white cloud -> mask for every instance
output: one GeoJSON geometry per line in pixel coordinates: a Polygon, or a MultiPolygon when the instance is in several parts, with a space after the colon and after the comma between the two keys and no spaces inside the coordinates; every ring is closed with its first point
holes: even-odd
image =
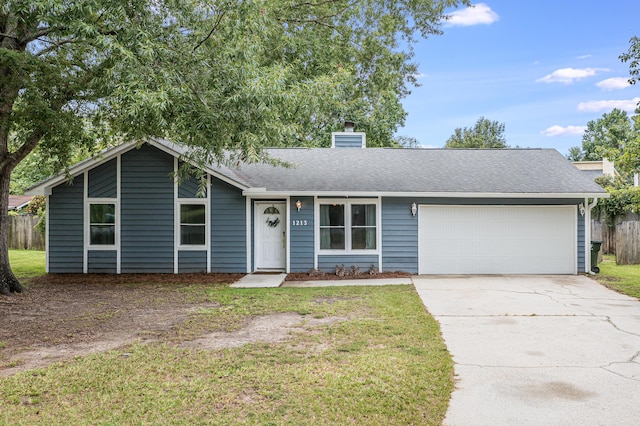
{"type": "Polygon", "coordinates": [[[608,69],[596,68],[584,68],[580,69],[570,68],[563,68],[555,71],[535,81],[537,82],[552,83],[559,82],[557,83],[571,84],[578,80],[595,75],[599,72],[604,71],[608,71],[608,69]]]}
{"type": "Polygon", "coordinates": [[[633,112],[640,101],[640,97],[638,97],[628,100],[606,100],[594,101],[582,102],[578,104],[578,110],[581,111],[591,112],[608,111],[612,110],[616,108],[630,112],[633,112]]]}
{"type": "Polygon", "coordinates": [[[604,90],[618,90],[626,88],[630,86],[629,81],[628,83],[628,78],[622,77],[617,77],[613,78],[609,78],[596,83],[596,86],[604,90]]]}
{"type": "Polygon", "coordinates": [[[499,15],[495,12],[487,5],[484,3],[478,3],[464,9],[455,11],[448,15],[445,25],[448,26],[471,26],[483,24],[489,25],[499,20],[499,15]]]}
{"type": "Polygon", "coordinates": [[[587,54],[585,55],[581,55],[576,57],[576,59],[587,59],[593,56],[591,54],[587,54]]]}
{"type": "Polygon", "coordinates": [[[581,135],[586,131],[586,126],[568,126],[564,127],[559,125],[554,125],[540,132],[542,135],[550,137],[559,136],[568,136],[581,135]]]}

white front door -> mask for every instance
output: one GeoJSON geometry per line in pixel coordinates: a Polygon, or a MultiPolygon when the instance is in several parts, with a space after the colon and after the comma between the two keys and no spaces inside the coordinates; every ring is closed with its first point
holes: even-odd
{"type": "Polygon", "coordinates": [[[284,270],[286,266],[286,203],[282,202],[255,202],[254,215],[255,220],[254,227],[255,265],[255,270],[284,270]]]}

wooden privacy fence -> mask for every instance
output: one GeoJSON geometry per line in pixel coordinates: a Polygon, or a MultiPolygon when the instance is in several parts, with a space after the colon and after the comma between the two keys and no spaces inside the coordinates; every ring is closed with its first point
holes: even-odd
{"type": "Polygon", "coordinates": [[[599,254],[599,262],[602,261],[602,254],[612,254],[616,255],[616,264],[640,264],[640,215],[633,213],[628,213],[623,216],[618,217],[614,225],[610,225],[600,220],[592,220],[591,229],[592,240],[598,240],[602,241],[601,250],[599,254]]]}
{"type": "Polygon", "coordinates": [[[34,228],[41,218],[31,215],[21,215],[17,216],[9,216],[9,249],[26,249],[45,250],[45,240],[40,231],[34,228]]]}
{"type": "Polygon", "coordinates": [[[640,221],[624,221],[615,225],[615,233],[616,255],[616,264],[640,264],[640,221]]]}

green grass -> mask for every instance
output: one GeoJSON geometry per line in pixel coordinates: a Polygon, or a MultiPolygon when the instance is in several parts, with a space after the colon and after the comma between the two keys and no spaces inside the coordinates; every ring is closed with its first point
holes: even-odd
{"type": "Polygon", "coordinates": [[[9,250],[9,259],[12,270],[18,279],[22,280],[45,274],[45,267],[46,259],[44,251],[30,250],[9,250]]]}
{"type": "Polygon", "coordinates": [[[363,424],[380,425],[403,424],[442,424],[453,385],[453,363],[441,337],[437,323],[427,313],[412,286],[261,289],[250,290],[196,286],[187,290],[194,301],[216,302],[220,307],[201,310],[173,337],[162,343],[139,345],[78,358],[43,369],[25,372],[0,380],[0,424],[252,424],[269,425],[292,424],[363,424]],[[341,321],[311,329],[293,332],[286,342],[268,344],[256,342],[237,348],[211,351],[182,349],[176,343],[210,330],[238,330],[251,317],[278,312],[298,312],[309,318],[340,317],[341,321]]]}
{"type": "Polygon", "coordinates": [[[615,256],[609,255],[605,255],[603,261],[599,264],[600,272],[596,277],[597,280],[608,287],[623,294],[640,299],[640,265],[617,265],[615,261],[615,256]]]}

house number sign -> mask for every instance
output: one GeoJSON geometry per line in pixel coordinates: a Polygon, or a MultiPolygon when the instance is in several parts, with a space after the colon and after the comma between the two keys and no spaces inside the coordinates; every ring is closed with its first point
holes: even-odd
{"type": "Polygon", "coordinates": [[[308,220],[292,220],[292,226],[307,226],[308,224],[308,220]]]}

